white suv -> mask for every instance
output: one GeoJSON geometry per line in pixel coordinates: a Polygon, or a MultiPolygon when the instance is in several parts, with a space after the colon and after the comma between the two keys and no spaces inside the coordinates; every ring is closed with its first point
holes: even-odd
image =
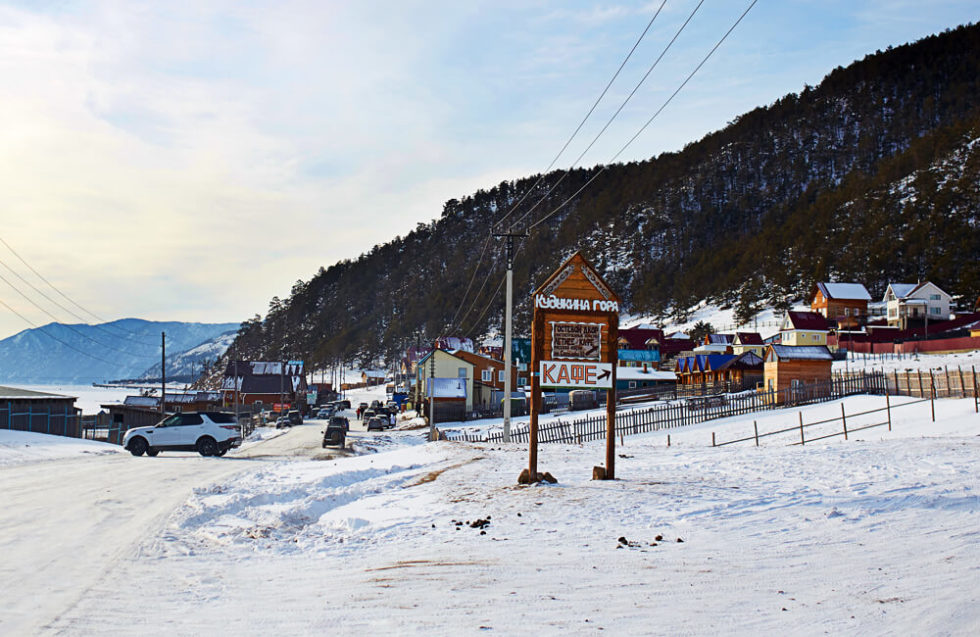
{"type": "Polygon", "coordinates": [[[168,417],[154,426],[140,427],[127,430],[123,439],[123,446],[135,456],[147,455],[156,456],[161,451],[196,451],[203,456],[223,456],[230,448],[240,446],[242,441],[240,428],[233,414],[217,412],[201,412],[199,413],[179,413],[168,417]]]}

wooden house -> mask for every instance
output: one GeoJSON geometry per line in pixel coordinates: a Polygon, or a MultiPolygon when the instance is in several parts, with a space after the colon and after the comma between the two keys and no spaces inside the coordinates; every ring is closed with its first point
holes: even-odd
{"type": "Polygon", "coordinates": [[[859,283],[839,283],[821,282],[815,284],[811,292],[811,310],[820,314],[830,321],[835,322],[840,329],[854,329],[863,323],[868,315],[868,307],[871,297],[864,285],[859,283]]]}
{"type": "Polygon", "coordinates": [[[782,392],[773,398],[776,403],[783,403],[795,392],[822,392],[829,393],[833,358],[830,351],[825,345],[817,346],[804,346],[770,345],[766,352],[763,383],[764,391],[782,392]]]}
{"type": "Polygon", "coordinates": [[[617,370],[616,390],[625,391],[647,388],[674,387],[677,381],[676,373],[669,371],[659,371],[654,368],[646,367],[642,368],[630,367],[617,370]]]}
{"type": "Polygon", "coordinates": [[[226,369],[221,386],[224,405],[234,405],[237,387],[239,403],[243,405],[260,404],[271,408],[282,399],[286,405],[298,407],[305,403],[308,386],[302,363],[290,363],[257,361],[230,361],[226,369]]]}
{"type": "Polygon", "coordinates": [[[748,350],[719,365],[713,370],[720,378],[720,382],[751,388],[763,381],[763,372],[764,358],[753,351],[748,350]]]}
{"type": "Polygon", "coordinates": [[[781,345],[794,346],[827,346],[828,323],[825,317],[815,312],[795,311],[789,311],[783,321],[780,328],[781,345]]]}

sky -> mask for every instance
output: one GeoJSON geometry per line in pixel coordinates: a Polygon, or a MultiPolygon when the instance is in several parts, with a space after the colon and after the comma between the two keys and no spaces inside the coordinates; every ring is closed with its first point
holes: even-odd
{"type": "MultiPolygon", "coordinates": [[[[293,284],[342,259],[353,258],[440,216],[445,201],[547,169],[663,1],[509,0],[343,2],[330,0],[240,0],[184,2],[0,0],[0,240],[0,307],[0,338],[56,320],[136,318],[230,323],[265,314],[272,296],[287,297],[293,284]],[[73,306],[33,274],[25,262],[73,302],[73,306]],[[75,312],[75,317],[45,298],[37,289],[75,312]]],[[[976,0],[760,0],[709,61],[619,159],[640,160],[681,148],[757,106],[766,105],[869,53],[977,20],[976,0]]],[[[749,4],[749,0],[705,0],[668,53],[579,165],[607,163],[665,101],[749,4]]],[[[556,168],[568,168],[615,111],[698,4],[698,0],[669,0],[629,62],[556,168]]]]}

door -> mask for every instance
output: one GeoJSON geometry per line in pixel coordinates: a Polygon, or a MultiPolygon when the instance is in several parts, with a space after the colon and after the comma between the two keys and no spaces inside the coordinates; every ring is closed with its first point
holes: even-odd
{"type": "Polygon", "coordinates": [[[147,436],[151,447],[164,448],[177,444],[175,441],[179,433],[179,425],[181,418],[181,414],[175,414],[168,417],[149,431],[147,436]]]}

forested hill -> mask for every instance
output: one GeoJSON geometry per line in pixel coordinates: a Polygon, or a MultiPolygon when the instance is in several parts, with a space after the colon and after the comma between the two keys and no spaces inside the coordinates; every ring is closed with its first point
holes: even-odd
{"type": "MultiPolygon", "coordinates": [[[[761,303],[785,304],[804,295],[815,280],[861,280],[877,296],[890,281],[934,280],[949,292],[975,298],[980,290],[980,149],[973,142],[980,137],[980,26],[970,25],[872,55],[845,68],[833,69],[820,84],[744,114],[725,128],[683,148],[646,161],[610,166],[577,198],[533,232],[521,247],[515,266],[516,331],[526,331],[530,312],[527,295],[571,251],[582,248],[622,295],[630,312],[665,316],[704,298],[733,304],[746,317],[761,303]]],[[[454,317],[466,317],[452,334],[476,337],[499,329],[503,310],[502,293],[490,304],[504,273],[498,244],[492,243],[476,278],[474,311],[460,304],[491,226],[538,178],[530,175],[446,203],[441,217],[360,256],[319,271],[311,280],[297,282],[287,300],[272,299],[267,317],[244,322],[231,351],[246,356],[302,357],[312,364],[392,351],[420,335],[424,341],[444,333],[454,317]]],[[[534,219],[565,201],[599,169],[572,170],[529,218],[534,219]]],[[[546,175],[524,207],[535,201],[564,175],[559,171],[546,175]]]]}

